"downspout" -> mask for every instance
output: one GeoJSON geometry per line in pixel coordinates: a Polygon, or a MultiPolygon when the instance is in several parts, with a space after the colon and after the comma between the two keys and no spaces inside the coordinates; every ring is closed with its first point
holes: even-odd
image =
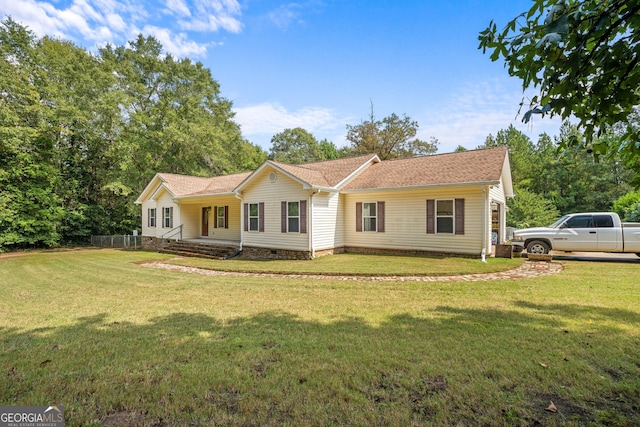
{"type": "Polygon", "coordinates": [[[244,238],[244,213],[243,202],[243,198],[239,196],[239,194],[234,192],[235,197],[239,200],[240,200],[240,218],[241,216],[240,224],[241,236],[240,245],[238,251],[238,253],[242,251],[244,238]]]}
{"type": "Polygon", "coordinates": [[[314,190],[310,192],[309,201],[308,225],[308,230],[309,234],[308,235],[309,251],[311,254],[311,258],[315,260],[315,249],[313,243],[313,196],[321,191],[319,190],[314,190]]]}
{"type": "Polygon", "coordinates": [[[486,263],[486,254],[487,232],[487,186],[483,186],[483,216],[482,214],[483,223],[482,244],[481,259],[483,263],[486,263]]]}

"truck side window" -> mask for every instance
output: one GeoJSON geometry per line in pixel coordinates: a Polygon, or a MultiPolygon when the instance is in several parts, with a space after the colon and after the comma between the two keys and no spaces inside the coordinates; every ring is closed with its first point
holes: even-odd
{"type": "Polygon", "coordinates": [[[594,215],[594,222],[596,227],[601,228],[612,228],[614,227],[612,215],[594,215]]]}
{"type": "Polygon", "coordinates": [[[579,215],[571,218],[565,223],[567,228],[592,228],[593,226],[592,215],[579,215]]]}

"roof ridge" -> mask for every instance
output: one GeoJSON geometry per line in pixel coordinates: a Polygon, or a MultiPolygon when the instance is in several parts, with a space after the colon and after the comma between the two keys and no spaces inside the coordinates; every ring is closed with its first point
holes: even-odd
{"type": "Polygon", "coordinates": [[[390,162],[411,160],[418,159],[422,159],[428,157],[438,157],[445,156],[458,155],[484,151],[494,150],[501,149],[508,149],[509,147],[505,145],[500,146],[483,148],[468,149],[461,151],[457,151],[445,153],[439,153],[427,154],[411,157],[401,158],[397,158],[385,160],[381,160],[381,162],[390,162]]]}

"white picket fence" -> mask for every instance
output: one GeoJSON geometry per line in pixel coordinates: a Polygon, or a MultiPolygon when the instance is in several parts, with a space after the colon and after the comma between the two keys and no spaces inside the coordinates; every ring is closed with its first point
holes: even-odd
{"type": "Polygon", "coordinates": [[[138,235],[91,235],[91,246],[108,247],[116,248],[137,249],[141,249],[142,245],[142,236],[138,235]]]}

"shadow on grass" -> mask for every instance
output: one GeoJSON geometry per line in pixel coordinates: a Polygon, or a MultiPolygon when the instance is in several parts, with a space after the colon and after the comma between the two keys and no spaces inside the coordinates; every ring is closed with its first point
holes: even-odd
{"type": "Polygon", "coordinates": [[[144,324],[111,321],[103,314],[78,319],[73,326],[25,331],[0,329],[0,405],[64,405],[68,425],[347,425],[563,425],[567,423],[603,425],[634,425],[640,423],[640,381],[639,337],[611,324],[639,324],[638,313],[582,306],[518,304],[517,310],[438,308],[421,318],[406,314],[394,316],[377,326],[353,317],[328,323],[308,321],[286,313],[270,313],[224,321],[198,313],[177,313],[152,319],[144,324]],[[605,320],[608,326],[580,327],[580,322],[587,318],[605,320]],[[551,400],[559,410],[555,413],[545,411],[551,400]]]}

